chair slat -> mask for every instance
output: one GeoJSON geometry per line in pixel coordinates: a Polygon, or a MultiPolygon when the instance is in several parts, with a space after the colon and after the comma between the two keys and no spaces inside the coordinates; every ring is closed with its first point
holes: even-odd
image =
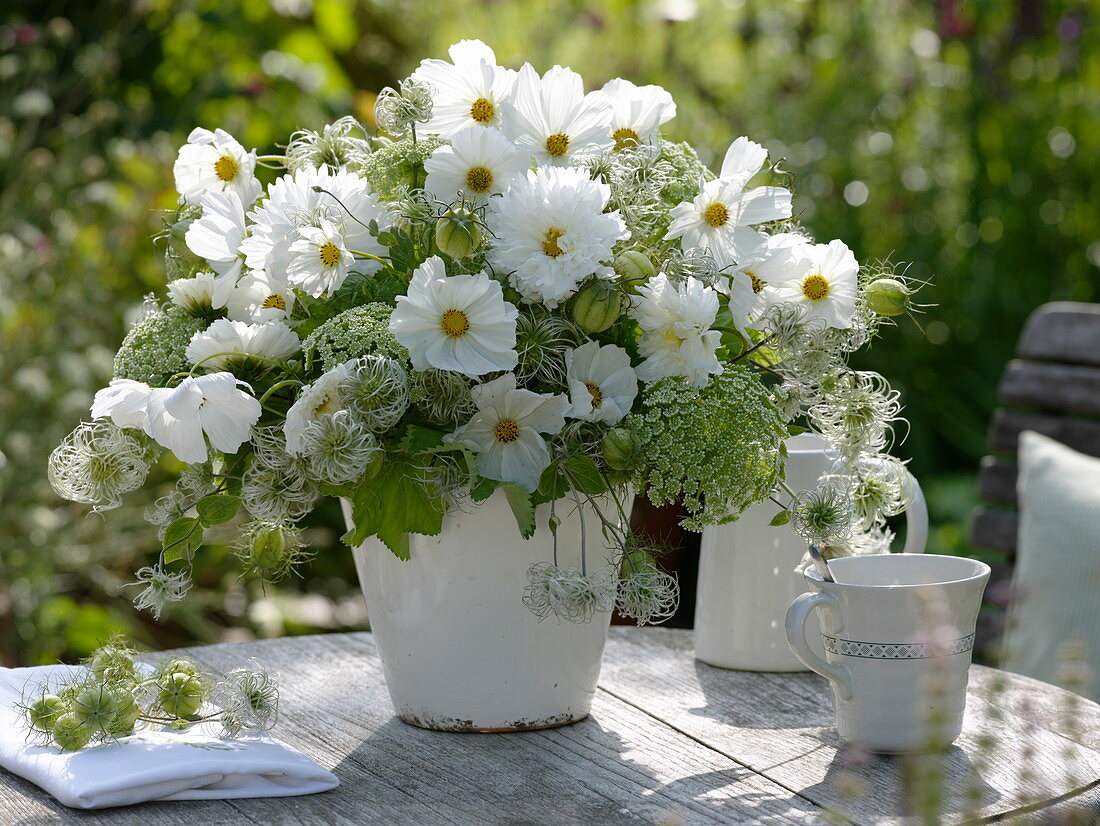
{"type": "Polygon", "coordinates": [[[1076,450],[1095,456],[1100,456],[1100,420],[1094,420],[1027,413],[1012,410],[998,409],[994,413],[989,432],[989,447],[994,451],[1013,454],[1017,452],[1019,434],[1027,429],[1050,437],[1076,450]]]}
{"type": "Polygon", "coordinates": [[[1074,302],[1054,302],[1040,307],[1029,318],[1020,339],[1018,350],[1020,356],[1027,359],[1090,365],[1100,365],[1100,305],[1074,302]]]}
{"type": "Polygon", "coordinates": [[[1015,552],[1017,540],[1018,516],[1017,512],[980,507],[975,512],[971,530],[971,543],[979,548],[1009,552],[1015,552]]]}
{"type": "Polygon", "coordinates": [[[1092,367],[1012,360],[1008,365],[1000,385],[999,396],[1002,403],[1009,406],[1045,411],[1072,413],[1083,415],[1100,415],[1100,368],[1092,367]]]}
{"type": "Polygon", "coordinates": [[[978,491],[980,499],[994,504],[1009,505],[1016,505],[1016,486],[1018,467],[1016,463],[1000,457],[986,456],[981,461],[978,480],[978,491]]]}

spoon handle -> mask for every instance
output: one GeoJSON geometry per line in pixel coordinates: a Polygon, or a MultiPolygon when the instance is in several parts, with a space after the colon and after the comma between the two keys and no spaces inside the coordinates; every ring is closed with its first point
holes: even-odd
{"type": "Polygon", "coordinates": [[[815,545],[810,545],[809,548],[810,555],[816,569],[825,581],[832,582],[836,581],[832,574],[827,562],[820,549],[815,545]]]}

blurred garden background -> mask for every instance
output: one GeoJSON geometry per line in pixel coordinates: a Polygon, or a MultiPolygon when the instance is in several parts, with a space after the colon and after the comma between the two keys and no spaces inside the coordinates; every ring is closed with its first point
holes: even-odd
{"type": "MultiPolygon", "coordinates": [[[[937,306],[915,324],[905,319],[859,358],[858,367],[882,371],[902,391],[912,429],[899,449],[930,494],[934,551],[964,551],[977,467],[999,376],[1029,311],[1049,299],[1100,300],[1100,24],[1094,4],[1053,0],[641,0],[102,0],[86,3],[6,0],[0,24],[0,661],[7,665],[80,657],[113,631],[125,631],[151,647],[362,626],[365,619],[350,555],[337,541],[341,518],[335,510],[314,515],[309,531],[318,556],[301,579],[265,589],[243,578],[227,547],[215,545],[200,558],[194,595],[157,623],[134,611],[123,585],[155,557],[160,543],[141,512],[160,492],[154,484],[121,508],[98,517],[55,497],[46,479],[46,457],[86,411],[94,391],[109,381],[113,354],[145,293],[164,290],[163,247],[152,241],[175,199],[170,168],[178,147],[194,126],[223,127],[263,154],[299,126],[313,128],[348,112],[370,124],[375,94],[408,74],[422,57],[444,57],[447,45],[462,38],[483,38],[506,66],[570,64],[595,88],[616,75],[669,88],[680,108],[666,132],[720,158],[731,138],[745,134],[763,143],[796,173],[795,212],[818,238],[842,238],[864,260],[909,261],[909,275],[932,282],[922,299],[937,306]]],[[[173,468],[158,471],[166,488],[173,468]]]]}

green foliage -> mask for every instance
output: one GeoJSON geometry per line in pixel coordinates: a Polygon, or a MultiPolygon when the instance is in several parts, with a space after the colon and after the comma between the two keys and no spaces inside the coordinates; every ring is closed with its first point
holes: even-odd
{"type": "Polygon", "coordinates": [[[352,516],[353,526],[342,538],[347,545],[355,547],[371,536],[377,536],[400,559],[409,559],[408,534],[438,535],[441,530],[445,504],[441,499],[432,496],[421,477],[420,470],[408,463],[386,459],[376,473],[369,474],[359,483],[352,500],[352,516]]]}

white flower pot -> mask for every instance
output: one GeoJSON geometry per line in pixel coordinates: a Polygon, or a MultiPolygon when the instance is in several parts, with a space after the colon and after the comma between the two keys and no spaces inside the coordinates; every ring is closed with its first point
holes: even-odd
{"type": "MultiPolygon", "coordinates": [[[[721,526],[709,526],[703,531],[694,628],[695,657],[710,665],[741,670],[786,672],[807,670],[791,651],[785,632],[785,618],[789,605],[807,589],[802,574],[796,570],[806,553],[806,547],[789,526],[775,527],[768,525],[780,508],[768,500],[747,509],[737,521],[721,526]]],[[[813,488],[833,464],[822,440],[813,434],[803,434],[787,440],[786,482],[796,491],[813,488]]],[[[928,518],[920,486],[913,480],[914,497],[907,512],[906,553],[923,553],[927,535],[928,518]]],[[[810,639],[820,648],[820,636],[812,616],[810,639]]]]}
{"type": "MultiPolygon", "coordinates": [[[[445,517],[439,537],[411,535],[411,560],[400,561],[375,537],[354,550],[355,563],[391,698],[400,719],[420,727],[452,731],[516,731],[561,726],[587,717],[596,688],[611,612],[597,613],[589,623],[560,622],[553,616],[541,621],[522,603],[529,565],[553,559],[553,537],[547,526],[549,505],[538,507],[536,534],[523,541],[504,493],[498,490],[485,502],[445,517]]],[[[581,519],[572,500],[558,502],[558,564],[580,569],[581,519]]],[[[589,573],[611,563],[595,516],[585,507],[589,573]]],[[[615,510],[601,507],[609,519],[615,510]]]]}

